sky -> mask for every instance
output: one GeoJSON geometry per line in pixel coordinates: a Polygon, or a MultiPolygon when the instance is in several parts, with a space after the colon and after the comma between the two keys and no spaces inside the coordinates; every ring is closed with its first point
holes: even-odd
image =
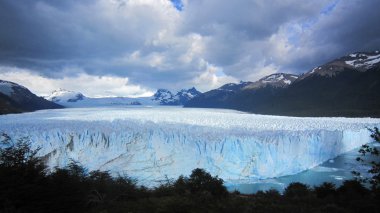
{"type": "Polygon", "coordinates": [[[267,75],[280,72],[298,74],[306,72],[317,66],[350,53],[360,51],[374,51],[380,49],[380,0],[374,0],[219,0],[50,0],[0,0],[0,79],[12,81],[24,85],[39,96],[47,95],[52,91],[60,88],[81,92],[90,97],[103,97],[122,96],[135,97],[152,95],[158,87],[176,91],[180,89],[194,87],[203,92],[220,87],[224,84],[242,81],[255,81],[267,75]]]}

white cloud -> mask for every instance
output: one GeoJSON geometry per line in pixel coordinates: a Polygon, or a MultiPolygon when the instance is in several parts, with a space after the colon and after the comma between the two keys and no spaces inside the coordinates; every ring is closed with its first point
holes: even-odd
{"type": "Polygon", "coordinates": [[[216,88],[228,83],[234,83],[238,82],[238,80],[231,76],[226,76],[223,72],[221,68],[203,61],[202,61],[200,66],[204,68],[204,71],[198,76],[194,78],[191,82],[192,84],[196,86],[199,90],[204,92],[214,88],[216,88]]]}
{"type": "Polygon", "coordinates": [[[112,76],[99,76],[89,75],[83,72],[79,73],[74,76],[60,78],[56,79],[48,78],[35,73],[29,70],[12,67],[8,67],[0,66],[1,79],[16,82],[26,87],[36,94],[41,96],[45,96],[49,94],[54,90],[61,88],[74,91],[82,92],[85,96],[92,97],[112,97],[116,96],[129,97],[136,97],[149,96],[154,95],[152,91],[137,85],[130,84],[128,78],[124,78],[112,76]]]}

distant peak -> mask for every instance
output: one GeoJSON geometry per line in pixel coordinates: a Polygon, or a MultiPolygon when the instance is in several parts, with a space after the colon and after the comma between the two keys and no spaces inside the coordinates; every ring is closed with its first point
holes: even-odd
{"type": "Polygon", "coordinates": [[[58,88],[60,89],[53,90],[52,94],[53,93],[58,92],[73,92],[68,90],[67,90],[63,88],[58,88]]]}
{"type": "Polygon", "coordinates": [[[57,103],[60,102],[60,103],[65,102],[74,102],[85,99],[86,98],[82,93],[78,92],[70,91],[62,88],[58,88],[60,89],[55,90],[47,97],[46,98],[47,100],[52,101],[57,103]]]}
{"type": "Polygon", "coordinates": [[[371,52],[357,52],[351,53],[322,65],[318,66],[314,68],[308,72],[302,75],[302,79],[312,75],[326,76],[331,77],[345,70],[354,70],[363,72],[375,66],[380,66],[380,52],[376,50],[371,52]]]}
{"type": "Polygon", "coordinates": [[[281,73],[275,73],[268,76],[264,77],[259,80],[262,83],[272,83],[270,84],[279,83],[283,83],[287,85],[291,84],[292,82],[298,78],[298,76],[293,74],[281,73]]]}
{"type": "Polygon", "coordinates": [[[158,89],[157,90],[155,94],[166,93],[170,93],[172,92],[167,89],[160,88],[158,89]]]}
{"type": "Polygon", "coordinates": [[[169,90],[161,88],[157,89],[157,91],[169,91],[169,90]]]}
{"type": "Polygon", "coordinates": [[[188,88],[187,92],[192,92],[201,93],[194,87],[193,87],[189,89],[188,88]]]}

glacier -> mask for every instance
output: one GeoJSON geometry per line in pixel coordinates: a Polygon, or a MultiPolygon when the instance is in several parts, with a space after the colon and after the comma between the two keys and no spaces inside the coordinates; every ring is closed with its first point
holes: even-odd
{"type": "Polygon", "coordinates": [[[73,160],[81,163],[90,170],[110,171],[113,175],[127,175],[137,179],[140,184],[153,185],[169,178],[176,178],[181,175],[189,175],[194,168],[204,168],[213,175],[217,175],[226,181],[249,180],[263,179],[295,174],[314,167],[326,161],[371,141],[369,129],[380,124],[380,119],[368,118],[309,118],[274,116],[250,114],[232,110],[212,109],[200,109],[173,107],[115,107],[111,108],[76,108],[38,111],[30,113],[0,115],[0,133],[5,133],[14,138],[28,137],[34,148],[40,147],[39,155],[43,156],[50,168],[63,167],[73,160]]]}

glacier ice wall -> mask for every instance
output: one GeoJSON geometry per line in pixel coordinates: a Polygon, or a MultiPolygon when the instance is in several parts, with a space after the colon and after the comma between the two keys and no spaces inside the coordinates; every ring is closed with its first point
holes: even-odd
{"type": "Polygon", "coordinates": [[[314,118],[299,118],[253,115],[231,111],[198,109],[162,108],[160,109],[80,109],[51,110],[15,115],[0,116],[0,132],[5,132],[13,138],[28,136],[34,147],[41,147],[39,154],[45,157],[50,168],[66,166],[71,160],[79,161],[91,170],[97,169],[110,171],[115,174],[125,174],[137,178],[140,183],[150,184],[167,178],[176,178],[180,175],[187,175],[195,168],[204,168],[211,173],[227,180],[267,178],[294,174],[310,168],[370,141],[369,132],[366,127],[378,126],[380,119],[314,118]]]}

